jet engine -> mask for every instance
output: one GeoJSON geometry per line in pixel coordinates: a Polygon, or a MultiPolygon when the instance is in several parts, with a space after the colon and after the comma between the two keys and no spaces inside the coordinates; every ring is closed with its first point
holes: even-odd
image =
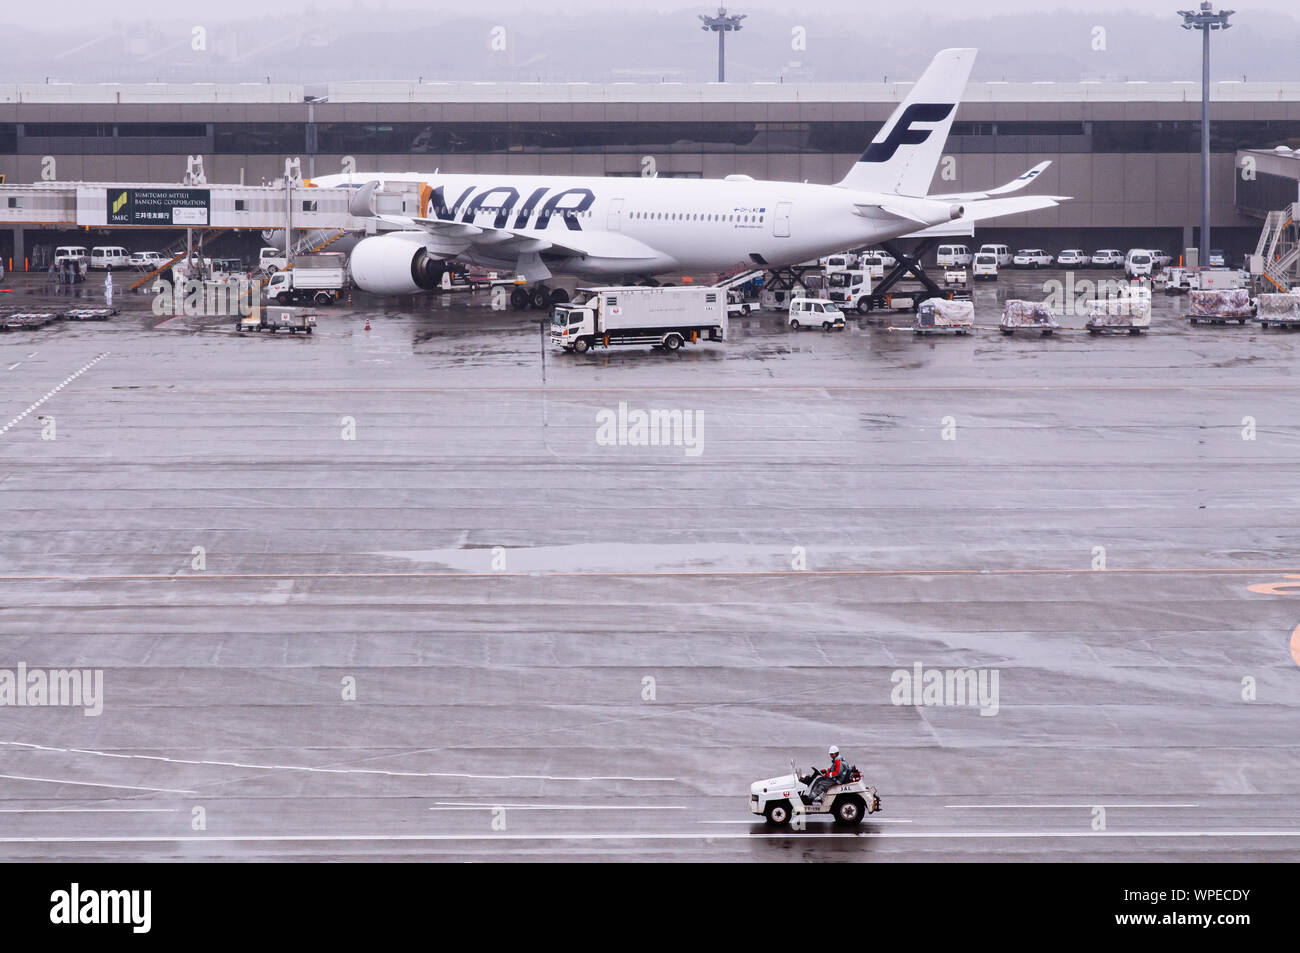
{"type": "Polygon", "coordinates": [[[365,238],[353,250],[350,259],[350,269],[353,282],[364,291],[385,295],[398,295],[438,289],[447,265],[444,261],[433,256],[424,245],[422,234],[399,233],[365,238]]]}

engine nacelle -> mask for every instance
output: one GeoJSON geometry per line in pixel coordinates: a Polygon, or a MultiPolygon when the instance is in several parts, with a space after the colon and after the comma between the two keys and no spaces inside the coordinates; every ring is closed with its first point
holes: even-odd
{"type": "Polygon", "coordinates": [[[423,234],[396,233],[366,238],[357,244],[350,257],[350,269],[353,283],[364,291],[385,295],[413,294],[423,290],[438,290],[447,264],[430,253],[423,243],[423,234]]]}

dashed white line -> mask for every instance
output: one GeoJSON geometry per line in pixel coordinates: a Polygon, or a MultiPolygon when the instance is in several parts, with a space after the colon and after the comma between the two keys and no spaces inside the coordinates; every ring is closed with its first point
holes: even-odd
{"type": "Polygon", "coordinates": [[[106,357],[111,352],[103,352],[81,368],[66,378],[59,384],[36,401],[16,417],[0,428],[0,435],[4,434],[41,406],[74,380],[106,357]]]}

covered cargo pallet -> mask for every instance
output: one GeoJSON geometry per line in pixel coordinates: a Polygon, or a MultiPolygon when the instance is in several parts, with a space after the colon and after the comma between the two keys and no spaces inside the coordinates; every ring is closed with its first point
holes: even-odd
{"type": "Polygon", "coordinates": [[[1090,334],[1115,333],[1126,331],[1131,334],[1139,334],[1151,326],[1151,301],[1149,295],[1126,295],[1085,302],[1089,317],[1085,326],[1090,334]]]}
{"type": "Polygon", "coordinates": [[[918,335],[941,330],[963,335],[973,330],[974,322],[974,304],[968,300],[951,300],[933,297],[922,302],[918,308],[914,330],[918,335]]]}
{"type": "Polygon", "coordinates": [[[1275,327],[1300,327],[1300,294],[1294,293],[1278,293],[1260,294],[1257,299],[1257,318],[1262,328],[1275,327]]]}
{"type": "Polygon", "coordinates": [[[1037,329],[1044,335],[1049,335],[1060,326],[1052,309],[1044,303],[1033,302],[1016,299],[1011,299],[1005,302],[1000,327],[1003,334],[1012,334],[1018,329],[1037,329]]]}
{"type": "Polygon", "coordinates": [[[1253,315],[1249,292],[1243,288],[1212,290],[1197,290],[1189,292],[1189,311],[1186,318],[1194,325],[1200,321],[1221,324],[1229,320],[1235,320],[1242,325],[1253,315]]]}

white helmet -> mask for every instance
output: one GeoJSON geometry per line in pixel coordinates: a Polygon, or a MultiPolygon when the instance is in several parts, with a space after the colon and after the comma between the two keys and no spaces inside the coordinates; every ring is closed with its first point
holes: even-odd
{"type": "Polygon", "coordinates": [[[839,749],[837,745],[831,745],[828,750],[828,755],[832,758],[838,757],[839,753],[839,749]]]}

